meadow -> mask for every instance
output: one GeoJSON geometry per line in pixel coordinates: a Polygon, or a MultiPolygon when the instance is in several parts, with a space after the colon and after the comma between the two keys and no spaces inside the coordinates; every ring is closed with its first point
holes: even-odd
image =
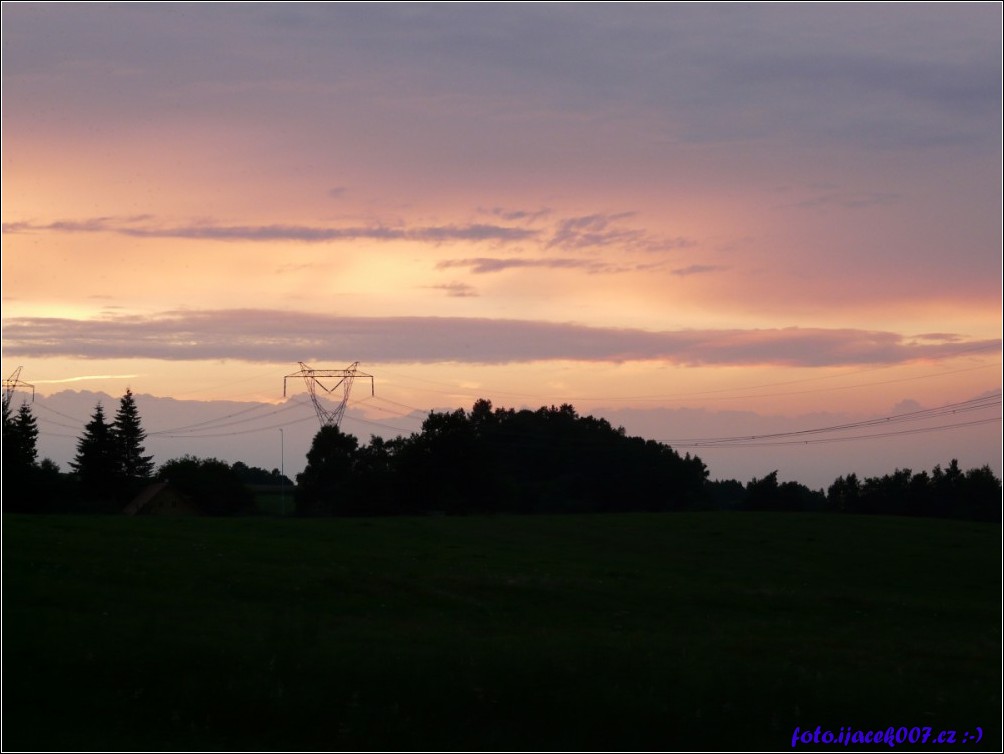
{"type": "Polygon", "coordinates": [[[953,521],[813,514],[678,513],[545,516],[493,516],[356,519],[88,517],[3,515],[3,749],[16,749],[412,749],[790,749],[793,728],[926,726],[984,735],[970,750],[999,750],[1001,709],[1000,526],[953,521]]]}

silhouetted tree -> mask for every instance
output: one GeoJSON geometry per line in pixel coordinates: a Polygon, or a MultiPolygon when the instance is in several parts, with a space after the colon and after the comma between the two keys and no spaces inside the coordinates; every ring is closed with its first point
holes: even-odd
{"type": "Polygon", "coordinates": [[[925,470],[915,474],[909,469],[898,469],[881,477],[870,477],[860,483],[855,475],[838,478],[828,490],[827,509],[840,512],[941,517],[991,521],[1001,521],[1001,482],[987,466],[963,473],[954,458],[946,469],[936,466],[929,475],[925,470]]]}
{"type": "Polygon", "coordinates": [[[3,456],[4,471],[26,470],[36,465],[37,456],[37,442],[38,432],[36,419],[27,403],[22,403],[15,415],[4,417],[3,456]]]}
{"type": "Polygon", "coordinates": [[[17,412],[12,415],[8,402],[4,401],[3,408],[2,463],[4,494],[3,506],[5,510],[29,511],[37,507],[34,492],[32,488],[36,476],[37,442],[38,432],[36,420],[27,403],[22,403],[17,412]]]}
{"type": "Polygon", "coordinates": [[[744,507],[748,510],[760,511],[777,510],[779,505],[778,494],[779,487],[778,478],[778,471],[775,470],[761,479],[753,478],[746,486],[746,497],[744,507]]]}
{"type": "Polygon", "coordinates": [[[398,484],[398,477],[395,465],[395,453],[402,443],[401,439],[388,441],[373,435],[368,445],[358,448],[355,459],[354,467],[356,498],[358,505],[353,507],[355,512],[373,515],[400,512],[405,511],[401,500],[402,491],[398,484]]]}
{"type": "Polygon", "coordinates": [[[49,458],[43,458],[33,471],[33,480],[31,485],[32,505],[32,510],[40,512],[63,512],[74,511],[78,490],[77,484],[71,475],[61,473],[59,466],[49,458]]]}
{"type": "Polygon", "coordinates": [[[142,428],[139,413],[132,392],[128,389],[121,399],[115,419],[112,425],[118,448],[119,473],[129,486],[135,487],[143,481],[151,478],[154,467],[152,456],[144,455],[145,449],[142,443],[147,435],[142,428]]]}
{"type": "Polygon", "coordinates": [[[913,516],[934,516],[935,497],[930,478],[926,471],[921,471],[908,480],[905,500],[903,504],[905,514],[913,516]]]}
{"type": "Polygon", "coordinates": [[[422,510],[435,510],[450,513],[471,512],[488,508],[485,497],[491,491],[491,476],[484,455],[484,444],[477,441],[474,428],[463,408],[450,412],[431,412],[423,423],[421,436],[405,452],[406,465],[405,478],[414,481],[416,495],[422,510]]]}
{"type": "Polygon", "coordinates": [[[861,486],[857,476],[853,473],[843,477],[838,477],[828,489],[827,500],[827,506],[829,510],[842,513],[857,513],[860,509],[861,486]]]}
{"type": "Polygon", "coordinates": [[[275,468],[270,471],[263,468],[250,466],[241,461],[237,461],[230,467],[245,484],[254,485],[285,485],[292,487],[293,483],[289,478],[281,474],[279,469],[275,468]]]}
{"type": "Polygon", "coordinates": [[[961,517],[984,521],[1000,522],[1002,518],[1002,487],[1001,480],[996,477],[988,465],[968,470],[965,475],[966,495],[964,509],[959,512],[961,517]]]}
{"type": "Polygon", "coordinates": [[[826,495],[820,491],[814,491],[799,483],[791,481],[779,483],[777,476],[779,471],[775,470],[760,480],[755,478],[747,484],[744,505],[745,510],[772,511],[813,511],[822,509],[826,503],[826,495]]]}
{"type": "Polygon", "coordinates": [[[112,426],[106,421],[102,405],[99,401],[89,422],[85,425],[83,434],[78,440],[76,457],[70,464],[80,483],[84,496],[90,499],[104,498],[109,499],[115,497],[114,492],[119,475],[118,447],[112,426]]]}
{"type": "Polygon", "coordinates": [[[232,515],[252,512],[254,505],[254,498],[237,473],[226,463],[214,458],[203,459],[187,455],[180,458],[167,461],[157,471],[156,478],[169,484],[184,495],[201,513],[215,516],[232,515]]]}
{"type": "Polygon", "coordinates": [[[393,454],[393,464],[401,484],[406,484],[414,509],[450,512],[545,512],[623,510],[668,510],[699,506],[705,500],[706,467],[697,457],[681,457],[667,445],[627,436],[623,428],[613,428],[606,420],[580,416],[569,403],[532,410],[493,409],[491,402],[481,398],[468,413],[463,410],[430,413],[420,432],[402,441],[393,454]]]}
{"type": "Polygon", "coordinates": [[[668,445],[627,435],[623,428],[613,428],[607,420],[580,416],[572,405],[542,407],[535,411],[494,408],[489,400],[481,399],[471,409],[429,413],[419,432],[387,442],[375,437],[361,448],[355,438],[333,427],[323,428],[314,438],[305,471],[297,477],[298,510],[303,513],[368,514],[392,512],[541,512],[671,510],[702,507],[707,503],[707,468],[697,456],[682,457],[668,445]]]}
{"type": "Polygon", "coordinates": [[[354,436],[343,433],[338,426],[330,425],[321,428],[315,436],[307,456],[307,466],[297,477],[296,499],[298,512],[302,514],[329,514],[349,511],[357,505],[354,497],[356,493],[354,475],[358,441],[354,436]]]}
{"type": "Polygon", "coordinates": [[[715,510],[737,510],[744,507],[746,492],[744,485],[739,480],[731,479],[729,480],[716,480],[709,482],[706,487],[708,507],[715,510]]]}

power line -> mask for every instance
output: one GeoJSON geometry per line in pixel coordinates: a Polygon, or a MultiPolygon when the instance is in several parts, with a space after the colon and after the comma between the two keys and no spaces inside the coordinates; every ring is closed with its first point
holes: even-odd
{"type": "Polygon", "coordinates": [[[694,440],[707,443],[746,440],[752,440],[787,436],[811,434],[861,428],[870,426],[911,421],[923,420],[949,414],[964,412],[1001,405],[1000,393],[993,396],[979,398],[929,409],[923,409],[890,416],[857,421],[838,425],[830,425],[825,427],[789,432],[769,434],[694,440]]]}
{"type": "Polygon", "coordinates": [[[72,439],[77,439],[77,436],[60,433],[51,432],[43,431],[39,431],[39,436],[48,437],[56,437],[72,439]]]}
{"type": "Polygon", "coordinates": [[[375,396],[376,400],[392,404],[415,412],[419,412],[427,415],[431,412],[429,410],[416,407],[401,403],[400,402],[391,400],[381,396],[375,396]]]}
{"type": "Polygon", "coordinates": [[[44,401],[40,401],[35,404],[35,406],[44,410],[75,422],[82,428],[86,423],[86,422],[45,405],[44,401]]]}
{"type": "MultiPolygon", "coordinates": [[[[835,425],[784,432],[708,438],[685,438],[665,441],[675,447],[718,447],[756,444],[758,446],[767,446],[769,442],[787,438],[803,437],[811,435],[831,433],[877,426],[885,426],[901,423],[928,420],[945,416],[1001,406],[1001,393],[991,395],[929,409],[925,409],[888,416],[835,425]]],[[[908,432],[934,431],[935,427],[901,431],[908,432]]],[[[878,434],[867,435],[867,437],[883,436],[878,434]]]]}
{"type": "Polygon", "coordinates": [[[204,439],[236,436],[256,433],[278,428],[285,427],[305,422],[315,418],[313,415],[266,426],[230,432],[202,434],[158,434],[155,439],[204,439]]]}
{"type": "Polygon", "coordinates": [[[72,427],[68,424],[64,424],[61,422],[56,422],[50,419],[43,417],[38,417],[38,421],[53,425],[56,427],[61,427],[65,430],[79,430],[81,427],[72,427]]]}
{"type": "MultiPolygon", "coordinates": [[[[675,448],[760,447],[837,442],[846,440],[875,438],[940,431],[998,421],[999,417],[920,428],[842,437],[816,438],[812,436],[880,426],[890,426],[904,423],[919,422],[1001,406],[1001,394],[997,392],[989,395],[936,407],[857,421],[793,431],[735,436],[673,439],[661,441],[675,448]],[[788,439],[807,437],[811,439],[788,439]]],[[[405,431],[400,428],[372,421],[351,417],[356,421],[372,424],[396,431],[405,431]]],[[[413,407],[386,399],[376,398],[407,408],[418,410],[413,407]]],[[[372,407],[382,410],[386,410],[379,406],[372,407]]]]}
{"type": "MultiPolygon", "coordinates": [[[[225,415],[187,425],[166,429],[147,432],[147,437],[177,439],[183,437],[197,439],[201,437],[219,437],[237,434],[244,434],[244,432],[224,433],[213,433],[217,430],[250,422],[262,420],[281,413],[303,407],[307,404],[292,398],[282,407],[258,416],[254,416],[230,422],[224,420],[267,408],[270,404],[260,404],[225,415]],[[210,432],[210,434],[197,434],[201,432],[210,432]]],[[[79,430],[83,429],[85,423],[74,417],[40,403],[35,404],[44,410],[78,423],[75,427],[41,416],[40,420],[66,429],[79,430]]],[[[262,431],[285,425],[279,424],[261,428],[250,429],[246,432],[262,431]]],[[[300,423],[301,418],[288,423],[300,423]]],[[[70,436],[48,433],[52,436],[70,436]]]]}
{"type": "Polygon", "coordinates": [[[1001,422],[1001,416],[930,427],[914,428],[881,433],[875,433],[829,438],[817,438],[805,440],[795,440],[749,443],[691,444],[671,444],[675,449],[684,448],[722,449],[775,447],[782,446],[828,444],[856,440],[878,439],[899,436],[929,433],[974,426],[997,422],[1001,422]]]}
{"type": "Polygon", "coordinates": [[[407,434],[413,431],[374,421],[348,415],[346,418],[351,421],[364,423],[392,430],[403,434],[407,434]]]}
{"type": "Polygon", "coordinates": [[[223,416],[173,428],[148,432],[148,436],[182,432],[197,431],[201,428],[212,430],[219,429],[226,426],[230,426],[251,421],[256,421],[275,414],[305,405],[299,401],[291,400],[282,407],[260,416],[251,417],[213,426],[205,427],[240,415],[268,408],[270,404],[257,404],[248,408],[223,416]]]}

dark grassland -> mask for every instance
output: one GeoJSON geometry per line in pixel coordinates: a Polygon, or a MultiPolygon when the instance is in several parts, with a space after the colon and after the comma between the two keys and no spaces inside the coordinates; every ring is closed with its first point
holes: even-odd
{"type": "Polygon", "coordinates": [[[65,749],[787,749],[795,726],[810,728],[914,726],[985,732],[980,750],[1000,749],[1000,527],[951,521],[801,514],[680,514],[454,517],[325,520],[3,516],[3,749],[65,749]]]}

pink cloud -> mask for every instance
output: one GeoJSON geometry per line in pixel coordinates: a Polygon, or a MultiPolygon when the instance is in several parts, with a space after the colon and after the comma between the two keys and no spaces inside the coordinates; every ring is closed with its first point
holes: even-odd
{"type": "Polygon", "coordinates": [[[4,322],[4,350],[9,356],[69,356],[81,358],[150,358],[170,360],[233,359],[256,362],[280,362],[348,357],[372,363],[419,362],[515,363],[548,360],[603,361],[660,361],[688,365],[750,365],[821,366],[906,363],[920,360],[947,358],[962,352],[1000,349],[1000,341],[944,339],[940,342],[919,342],[899,333],[842,328],[711,329],[663,331],[592,327],[578,324],[502,319],[419,317],[354,317],[256,309],[171,311],[152,316],[109,315],[88,320],[34,317],[10,318],[4,322]]]}

